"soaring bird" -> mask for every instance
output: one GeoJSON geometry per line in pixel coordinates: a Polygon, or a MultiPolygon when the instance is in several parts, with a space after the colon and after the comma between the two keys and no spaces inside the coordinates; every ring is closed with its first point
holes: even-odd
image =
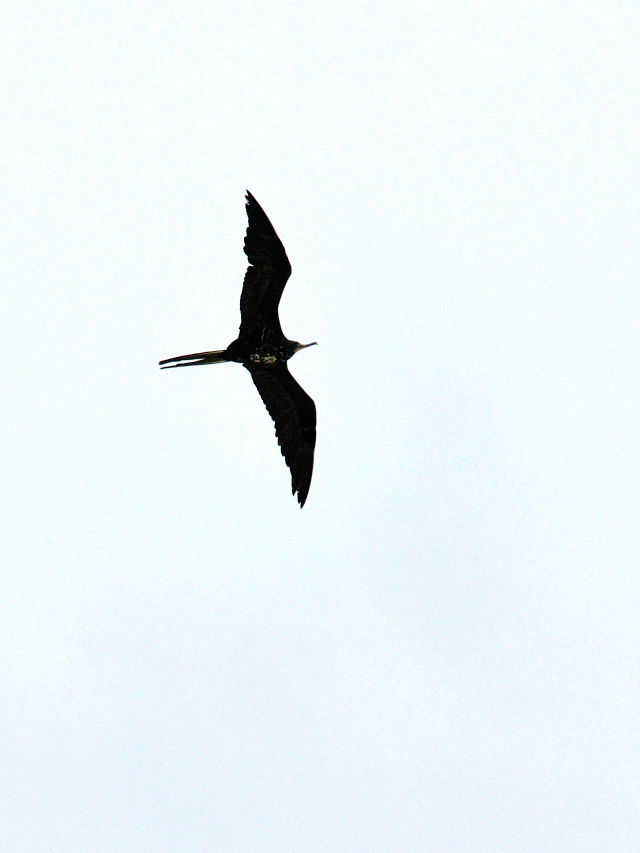
{"type": "Polygon", "coordinates": [[[291,266],[282,243],[266,214],[251,193],[246,191],[246,207],[248,222],[244,245],[249,264],[244,279],[240,302],[241,321],[238,337],[223,350],[195,353],[162,360],[158,363],[163,369],[175,367],[233,362],[241,363],[248,371],[275,425],[275,430],[282,454],[291,473],[292,490],[302,508],[307,498],[312,476],[316,435],[316,410],[314,402],[288,371],[287,361],[299,350],[317,343],[302,344],[286,338],[281,328],[278,312],[279,303],[285,286],[291,274],[291,266]]]}

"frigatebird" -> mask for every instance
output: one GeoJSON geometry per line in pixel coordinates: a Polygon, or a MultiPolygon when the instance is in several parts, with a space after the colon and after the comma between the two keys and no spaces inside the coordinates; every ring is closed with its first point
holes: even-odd
{"type": "Polygon", "coordinates": [[[246,191],[246,206],[248,224],[243,249],[249,260],[240,299],[241,323],[238,337],[223,350],[195,353],[162,360],[158,363],[163,369],[175,367],[233,362],[241,363],[248,371],[275,425],[275,430],[282,454],[291,473],[292,491],[302,507],[306,501],[312,476],[316,435],[316,410],[314,402],[288,371],[287,362],[298,350],[317,344],[303,344],[286,338],[281,328],[278,312],[280,299],[291,272],[291,266],[282,243],[266,214],[251,193],[246,191]]]}

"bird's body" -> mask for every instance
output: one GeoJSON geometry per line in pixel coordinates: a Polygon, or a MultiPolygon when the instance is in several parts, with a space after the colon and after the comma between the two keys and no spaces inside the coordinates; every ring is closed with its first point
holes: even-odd
{"type": "Polygon", "coordinates": [[[280,326],[278,308],[281,296],[291,272],[291,267],[282,243],[266,215],[254,197],[247,191],[246,206],[248,221],[244,250],[249,260],[240,300],[241,320],[239,335],[226,349],[191,354],[162,360],[159,366],[166,368],[218,363],[231,361],[241,363],[250,373],[254,383],[275,425],[276,434],[292,478],[292,492],[297,495],[301,507],[305,503],[311,482],[316,434],[316,415],[315,404],[288,371],[287,362],[298,350],[315,344],[301,344],[285,337],[280,326]]]}

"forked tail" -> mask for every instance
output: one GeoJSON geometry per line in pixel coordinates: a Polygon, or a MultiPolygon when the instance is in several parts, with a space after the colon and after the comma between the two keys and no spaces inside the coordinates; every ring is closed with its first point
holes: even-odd
{"type": "Polygon", "coordinates": [[[159,363],[162,369],[186,366],[220,363],[230,361],[226,355],[226,350],[213,351],[190,354],[161,360],[159,363]]]}

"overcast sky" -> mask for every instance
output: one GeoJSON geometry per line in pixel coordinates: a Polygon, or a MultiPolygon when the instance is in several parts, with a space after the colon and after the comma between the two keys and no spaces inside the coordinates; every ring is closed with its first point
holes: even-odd
{"type": "Polygon", "coordinates": [[[0,850],[52,853],[142,851],[461,851],[637,851],[640,837],[639,250],[640,15],[636,3],[598,0],[369,2],[8,2],[1,13],[2,348],[0,650],[0,850]],[[320,345],[296,355],[289,368],[318,405],[315,475],[306,506],[299,510],[269,417],[246,371],[234,364],[162,372],[158,359],[227,345],[237,334],[247,187],[258,198],[285,244],[294,271],[280,307],[285,334],[320,345]]]}

